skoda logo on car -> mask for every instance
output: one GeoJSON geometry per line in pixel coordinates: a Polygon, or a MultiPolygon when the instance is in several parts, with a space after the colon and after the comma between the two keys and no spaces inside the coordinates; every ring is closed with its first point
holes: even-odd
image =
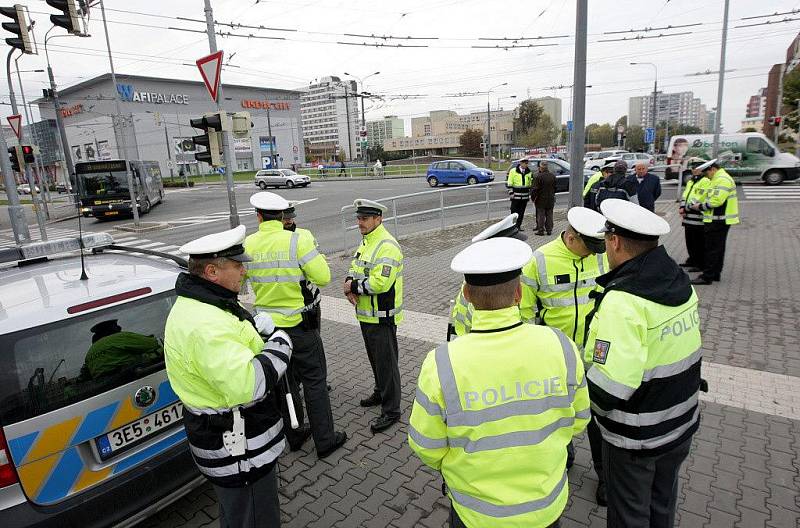
{"type": "Polygon", "coordinates": [[[137,406],[141,408],[145,408],[150,406],[154,402],[156,398],[156,393],[155,389],[151,386],[143,386],[137,390],[134,396],[134,401],[137,406]]]}

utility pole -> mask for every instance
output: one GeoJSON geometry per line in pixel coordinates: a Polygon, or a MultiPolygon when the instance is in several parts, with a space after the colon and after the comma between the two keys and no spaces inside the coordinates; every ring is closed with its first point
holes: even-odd
{"type": "MultiPolygon", "coordinates": [[[[18,61],[20,57],[15,58],[16,71],[18,80],[19,88],[26,120],[33,136],[34,141],[38,146],[39,142],[38,134],[36,132],[32,118],[33,112],[29,110],[21,79],[21,73],[19,67],[18,61]]],[[[46,219],[50,221],[50,216],[47,202],[50,198],[49,189],[49,182],[46,181],[46,177],[42,169],[41,156],[36,156],[36,170],[39,176],[43,191],[42,196],[43,196],[42,203],[46,219]]],[[[43,70],[29,70],[39,73],[45,72],[43,70]]]]}
{"type": "MultiPolygon", "coordinates": [[[[237,227],[240,223],[235,199],[234,186],[233,171],[235,167],[235,155],[232,143],[232,139],[230,130],[222,130],[223,144],[223,155],[225,159],[225,167],[228,197],[230,212],[230,224],[231,228],[237,227]]],[[[213,12],[210,0],[204,0],[204,9],[206,20],[210,52],[213,53],[217,52],[217,48],[213,12]]],[[[218,111],[222,112],[223,108],[220,102],[224,100],[221,80],[219,80],[216,103],[218,111]]]]}
{"type": "Polygon", "coordinates": [[[351,127],[349,107],[349,97],[347,84],[345,82],[344,87],[345,96],[346,116],[348,136],[348,156],[351,161],[352,159],[352,146],[351,127]]]}
{"type": "Polygon", "coordinates": [[[573,92],[574,96],[572,105],[573,121],[573,134],[570,146],[570,182],[569,191],[571,207],[582,205],[584,137],[585,131],[586,64],[587,34],[588,0],[576,0],[576,27],[574,69],[573,80],[573,92]]]}
{"type": "Polygon", "coordinates": [[[48,58],[48,64],[47,68],[50,84],[50,90],[52,94],[56,122],[59,134],[67,172],[67,182],[72,186],[72,179],[75,178],[76,196],[76,204],[80,207],[79,199],[81,187],[81,182],[77,179],[64,125],[58,93],[53,74],[48,58]]]}
{"type": "Polygon", "coordinates": [[[137,187],[134,182],[133,175],[131,171],[126,135],[127,123],[127,117],[122,115],[120,103],[121,94],[117,88],[116,76],[114,67],[104,6],[104,0],[99,1],[103,23],[108,56],[111,74],[112,86],[115,104],[116,116],[112,117],[112,122],[116,121],[115,129],[118,130],[118,136],[120,145],[125,163],[126,177],[131,203],[131,209],[134,221],[134,228],[138,230],[140,223],[138,208],[138,200],[136,194],[137,187]]]}
{"type": "Polygon", "coordinates": [[[651,154],[656,155],[656,135],[655,133],[657,129],[657,96],[658,92],[657,87],[657,76],[654,82],[653,99],[653,103],[652,126],[654,131],[653,140],[652,147],[651,145],[652,150],[651,154]]]}
{"type": "Polygon", "coordinates": [[[491,113],[490,106],[489,97],[487,94],[487,132],[486,139],[487,155],[489,168],[491,168],[491,113]]]}
{"type": "Polygon", "coordinates": [[[276,168],[276,161],[274,151],[274,147],[275,139],[272,134],[271,122],[270,105],[268,101],[267,108],[267,116],[268,132],[270,144],[270,168],[276,168]]]}
{"type": "MultiPolygon", "coordinates": [[[[168,133],[166,120],[164,120],[164,124],[165,140],[167,150],[168,158],[171,163],[172,160],[171,150],[171,145],[170,145],[168,133]]],[[[174,170],[172,166],[170,166],[170,180],[173,180],[174,176],[174,170]]],[[[99,154],[99,146],[98,148],[98,156],[99,154]]],[[[95,139],[96,142],[96,136],[95,139]]],[[[172,163],[169,164],[172,165],[172,163]]]]}
{"type": "MultiPolygon", "coordinates": [[[[35,180],[32,176],[30,167],[21,159],[20,164],[24,164],[24,177],[30,186],[32,202],[34,211],[42,240],[46,242],[47,238],[45,223],[41,206],[39,202],[40,197],[36,190],[35,180]]],[[[11,66],[11,56],[16,48],[12,48],[7,55],[7,76],[10,101],[13,115],[19,114],[15,96],[13,86],[10,70],[11,66]]],[[[24,128],[20,122],[18,137],[20,146],[24,144],[24,128]]],[[[7,151],[1,155],[6,155],[7,151]]],[[[16,184],[13,188],[16,190],[16,184]]]]}
{"type": "Polygon", "coordinates": [[[725,0],[722,32],[722,36],[720,56],[720,62],[718,82],[717,107],[715,117],[715,124],[713,140],[712,157],[717,158],[719,151],[719,139],[721,128],[721,114],[723,94],[725,65],[727,33],[728,29],[729,0],[725,0]]]}

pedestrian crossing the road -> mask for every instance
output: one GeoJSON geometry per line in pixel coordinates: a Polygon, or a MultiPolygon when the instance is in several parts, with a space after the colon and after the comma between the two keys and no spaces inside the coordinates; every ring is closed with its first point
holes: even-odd
{"type": "Polygon", "coordinates": [[[800,185],[793,183],[776,186],[768,186],[764,185],[756,186],[742,186],[742,199],[746,200],[761,201],[800,201],[800,185]]]}

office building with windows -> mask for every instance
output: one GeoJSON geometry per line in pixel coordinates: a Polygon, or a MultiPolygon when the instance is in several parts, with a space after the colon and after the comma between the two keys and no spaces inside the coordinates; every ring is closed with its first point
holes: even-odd
{"type": "Polygon", "coordinates": [[[301,89],[300,108],[304,141],[309,153],[309,157],[322,161],[344,161],[358,159],[362,156],[358,139],[361,120],[360,116],[356,82],[351,80],[343,80],[335,76],[327,76],[301,89]],[[346,160],[340,160],[338,154],[343,151],[346,160]]]}

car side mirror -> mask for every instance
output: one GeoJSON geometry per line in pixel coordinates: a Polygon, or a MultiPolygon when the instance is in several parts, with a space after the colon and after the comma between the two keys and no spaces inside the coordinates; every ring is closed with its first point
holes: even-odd
{"type": "Polygon", "coordinates": [[[769,157],[774,157],[775,153],[775,150],[771,147],[770,147],[765,151],[765,155],[769,157]]]}

